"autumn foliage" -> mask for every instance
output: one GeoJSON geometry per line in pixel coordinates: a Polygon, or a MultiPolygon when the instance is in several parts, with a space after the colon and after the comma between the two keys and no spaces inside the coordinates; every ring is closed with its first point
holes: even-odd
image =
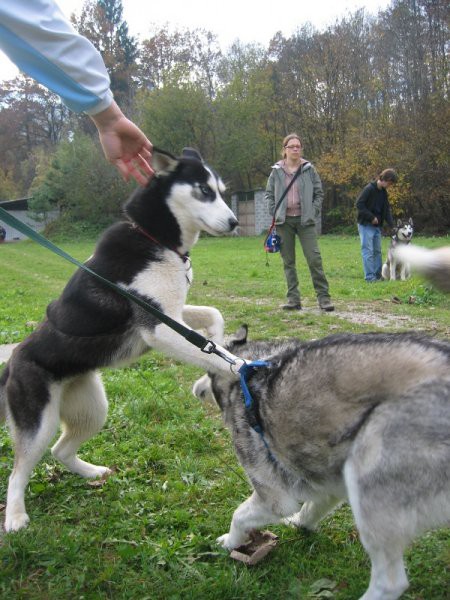
{"type": "MultiPolygon", "coordinates": [[[[361,188],[387,166],[397,169],[401,181],[390,193],[395,216],[412,216],[418,229],[438,233],[447,232],[450,225],[449,161],[450,151],[449,59],[450,31],[447,0],[397,0],[373,17],[360,10],[319,31],[308,25],[300,27],[289,39],[276,32],[267,48],[235,42],[227,51],[220,50],[215,34],[200,29],[179,31],[167,27],[154,31],[148,39],[138,40],[129,35],[120,0],[87,0],[73,24],[101,50],[110,73],[113,91],[123,109],[143,127],[154,144],[178,154],[184,145],[197,147],[223,175],[231,192],[264,187],[272,163],[279,158],[282,136],[295,130],[302,137],[306,157],[316,164],[325,187],[324,231],[355,223],[354,202],[361,188]]],[[[23,76],[6,83],[0,93],[0,200],[35,194],[41,206],[56,205],[64,212],[74,211],[79,219],[95,222],[102,214],[102,222],[119,212],[124,187],[112,184],[115,173],[107,179],[107,194],[100,191],[105,175],[94,132],[88,119],[69,113],[57,97],[23,76]]]]}

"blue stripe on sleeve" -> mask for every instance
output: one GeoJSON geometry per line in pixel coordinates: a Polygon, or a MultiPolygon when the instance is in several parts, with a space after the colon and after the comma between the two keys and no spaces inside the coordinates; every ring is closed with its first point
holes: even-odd
{"type": "Polygon", "coordinates": [[[35,79],[46,87],[60,96],[68,107],[75,112],[82,112],[91,109],[101,102],[101,98],[81,86],[67,75],[64,71],[50,61],[25,41],[5,27],[0,24],[0,47],[17,66],[24,72],[35,79]]]}

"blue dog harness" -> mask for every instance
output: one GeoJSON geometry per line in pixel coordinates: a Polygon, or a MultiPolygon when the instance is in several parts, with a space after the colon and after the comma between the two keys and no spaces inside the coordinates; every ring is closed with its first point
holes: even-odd
{"type": "Polygon", "coordinates": [[[245,363],[239,368],[240,382],[246,410],[249,417],[249,421],[251,428],[259,434],[269,454],[269,458],[273,461],[275,460],[270,450],[264,435],[264,432],[256,414],[254,402],[247,384],[247,377],[251,376],[258,368],[268,368],[272,363],[265,361],[258,360],[249,363],[245,363]]]}

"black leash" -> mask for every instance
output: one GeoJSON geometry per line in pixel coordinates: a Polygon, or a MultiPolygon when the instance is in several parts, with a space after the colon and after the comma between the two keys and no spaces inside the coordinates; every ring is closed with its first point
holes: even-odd
{"type": "Polygon", "coordinates": [[[213,341],[206,338],[194,330],[190,329],[163,313],[147,302],[118,285],[110,281],[97,273],[55,245],[46,238],[18,219],[0,207],[0,220],[14,228],[54,253],[87,272],[96,279],[153,315],[160,321],[178,333],[188,341],[205,353],[210,354],[214,353],[223,359],[231,365],[235,364],[230,358],[225,355],[218,349],[213,341]]]}
{"type": "MultiPolygon", "coordinates": [[[[227,362],[231,366],[237,364],[231,358],[219,350],[215,343],[193,330],[186,327],[120,286],[103,277],[64,251],[27,225],[0,207],[0,219],[4,222],[64,259],[87,272],[96,279],[126,298],[135,303],[182,336],[188,341],[205,353],[210,354],[215,354],[227,362]]],[[[266,441],[262,427],[257,421],[254,411],[254,403],[247,384],[247,379],[256,368],[269,367],[270,363],[263,361],[255,361],[248,364],[244,361],[238,372],[240,377],[245,407],[249,415],[251,427],[259,434],[268,452],[269,459],[274,462],[275,460],[266,441]]]]}

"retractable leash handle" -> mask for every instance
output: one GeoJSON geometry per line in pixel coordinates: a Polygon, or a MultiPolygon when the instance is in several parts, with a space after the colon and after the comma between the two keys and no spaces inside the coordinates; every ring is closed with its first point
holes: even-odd
{"type": "Polygon", "coordinates": [[[233,373],[237,374],[238,370],[244,361],[229,353],[221,347],[216,345],[213,341],[206,338],[194,330],[189,328],[178,322],[121,286],[114,283],[97,273],[64,251],[27,225],[0,207],[0,220],[11,226],[42,246],[50,250],[59,256],[90,274],[93,277],[129,300],[140,306],[144,310],[155,316],[158,320],[178,333],[189,342],[207,354],[215,354],[230,364],[230,368],[233,373]]]}

